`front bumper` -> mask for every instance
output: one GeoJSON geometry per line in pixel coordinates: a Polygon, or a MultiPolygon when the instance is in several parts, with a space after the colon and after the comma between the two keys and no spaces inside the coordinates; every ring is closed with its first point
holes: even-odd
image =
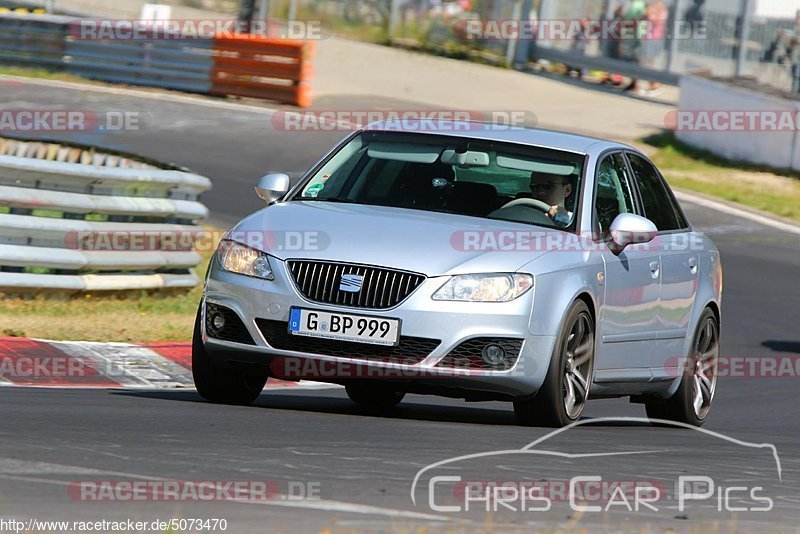
{"type": "Polygon", "coordinates": [[[397,388],[412,392],[441,394],[454,397],[521,398],[533,395],[543,383],[551,358],[555,336],[533,336],[529,330],[534,290],[514,301],[506,303],[470,303],[434,301],[430,296],[446,281],[447,277],[429,278],[403,302],[392,308],[380,310],[337,306],[307,300],[295,289],[285,263],[270,257],[275,279],[270,281],[234,274],[223,270],[212,260],[204,294],[202,325],[205,325],[205,303],[228,307],[239,316],[253,341],[253,345],[221,340],[208,336],[205,327],[201,328],[206,352],[217,363],[227,366],[274,366],[279,359],[300,358],[321,364],[313,367],[317,374],[301,377],[325,382],[346,383],[351,380],[383,378],[397,388]],[[397,318],[402,320],[401,335],[442,341],[417,363],[410,364],[402,358],[391,361],[361,357],[356,358],[278,349],[272,346],[257,325],[257,320],[280,321],[288,324],[290,310],[292,306],[338,312],[397,318]],[[455,348],[467,340],[486,337],[513,338],[523,340],[519,356],[513,366],[507,370],[469,369],[455,369],[438,365],[455,348]]]}

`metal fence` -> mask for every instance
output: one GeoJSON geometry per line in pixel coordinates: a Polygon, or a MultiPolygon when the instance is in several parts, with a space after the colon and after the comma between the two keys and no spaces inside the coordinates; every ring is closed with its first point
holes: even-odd
{"type": "MultiPolygon", "coordinates": [[[[789,91],[792,87],[791,64],[800,58],[792,58],[791,41],[792,34],[800,29],[794,18],[800,9],[800,2],[781,0],[649,0],[639,3],[647,9],[659,3],[663,6],[665,36],[660,39],[644,39],[639,42],[625,43],[614,49],[620,43],[596,41],[578,49],[574,43],[554,42],[537,42],[538,49],[570,50],[578,58],[607,57],[641,65],[656,71],[682,73],[698,69],[705,70],[717,76],[753,76],[768,84],[789,91]],[[782,49],[771,54],[770,50],[783,32],[785,37],[782,49]]],[[[595,19],[631,18],[637,16],[632,11],[634,2],[617,0],[541,0],[539,16],[544,19],[587,17],[595,19]]],[[[643,15],[644,20],[659,12],[655,9],[643,15]]],[[[800,56],[800,44],[793,53],[800,56]]]]}
{"type": "Polygon", "coordinates": [[[202,260],[193,248],[194,240],[208,211],[198,200],[199,195],[212,186],[207,178],[178,170],[165,170],[115,156],[49,143],[0,140],[0,290],[48,289],[78,291],[94,291],[193,287],[199,282],[192,269],[202,260]],[[155,236],[156,247],[142,250],[146,243],[145,236],[155,236]],[[165,235],[173,236],[168,247],[160,246],[165,235]],[[178,246],[178,236],[188,236],[178,246]]]}
{"type": "Polygon", "coordinates": [[[530,60],[549,59],[589,69],[599,69],[656,80],[675,81],[681,73],[703,68],[718,76],[751,76],[780,89],[791,90],[793,85],[792,66],[800,63],[800,43],[792,45],[794,36],[800,38],[800,22],[795,19],[800,3],[796,0],[633,0],[270,0],[271,16],[286,17],[291,11],[300,19],[321,21],[330,29],[373,40],[384,40],[457,57],[469,57],[522,66],[530,60]],[[611,21],[616,18],[624,20],[650,20],[650,24],[663,25],[664,38],[615,40],[611,39],[470,39],[464,33],[465,21],[558,21],[579,22],[583,20],[611,21]]]}

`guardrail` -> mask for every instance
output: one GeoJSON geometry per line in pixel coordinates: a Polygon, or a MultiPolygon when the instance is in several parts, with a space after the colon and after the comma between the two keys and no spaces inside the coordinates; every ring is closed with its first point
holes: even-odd
{"type": "Polygon", "coordinates": [[[26,16],[12,13],[0,13],[0,63],[62,71],[86,78],[115,83],[148,86],[220,96],[231,95],[274,100],[303,107],[311,105],[311,60],[314,50],[312,42],[256,37],[249,35],[218,35],[211,39],[190,38],[169,40],[163,39],[134,40],[82,39],[78,30],[79,20],[66,17],[47,15],[26,16]]]}
{"type": "Polygon", "coordinates": [[[64,17],[45,15],[27,16],[10,13],[0,13],[0,63],[21,66],[47,68],[53,70],[62,70],[64,66],[64,59],[67,27],[64,17]]]}
{"type": "Polygon", "coordinates": [[[160,169],[124,158],[53,144],[0,140],[0,290],[47,289],[81,291],[96,291],[193,287],[200,282],[192,270],[202,259],[192,247],[200,229],[198,223],[208,215],[208,209],[198,201],[199,195],[212,187],[208,178],[182,171],[160,169]]]}
{"type": "Polygon", "coordinates": [[[210,41],[197,40],[189,41],[132,41],[82,40],[67,36],[65,48],[64,69],[68,72],[85,78],[117,83],[155,87],[192,92],[209,94],[211,87],[210,75],[213,62],[212,51],[214,43],[210,41]]]}

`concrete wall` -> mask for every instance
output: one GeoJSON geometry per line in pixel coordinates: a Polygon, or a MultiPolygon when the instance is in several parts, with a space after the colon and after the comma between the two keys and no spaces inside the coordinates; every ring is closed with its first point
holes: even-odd
{"type": "MultiPolygon", "coordinates": [[[[729,159],[767,165],[776,168],[800,170],[800,139],[796,128],[774,131],[737,131],[731,128],[695,128],[684,124],[684,128],[678,127],[675,131],[677,138],[681,141],[729,159]]],[[[679,113],[684,119],[688,111],[695,120],[694,126],[700,125],[700,115],[721,111],[754,111],[777,112],[784,117],[793,116],[796,125],[800,112],[800,101],[794,101],[699,77],[687,75],[681,77],[680,88],[679,113]]],[[[667,121],[668,127],[672,127],[677,117],[674,113],[667,121]]]]}

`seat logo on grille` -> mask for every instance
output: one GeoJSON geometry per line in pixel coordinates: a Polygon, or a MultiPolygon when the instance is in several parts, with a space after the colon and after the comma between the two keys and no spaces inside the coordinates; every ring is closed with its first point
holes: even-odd
{"type": "Polygon", "coordinates": [[[360,291],[362,287],[364,279],[364,276],[356,274],[343,274],[340,279],[339,290],[341,291],[355,293],[360,291]]]}

